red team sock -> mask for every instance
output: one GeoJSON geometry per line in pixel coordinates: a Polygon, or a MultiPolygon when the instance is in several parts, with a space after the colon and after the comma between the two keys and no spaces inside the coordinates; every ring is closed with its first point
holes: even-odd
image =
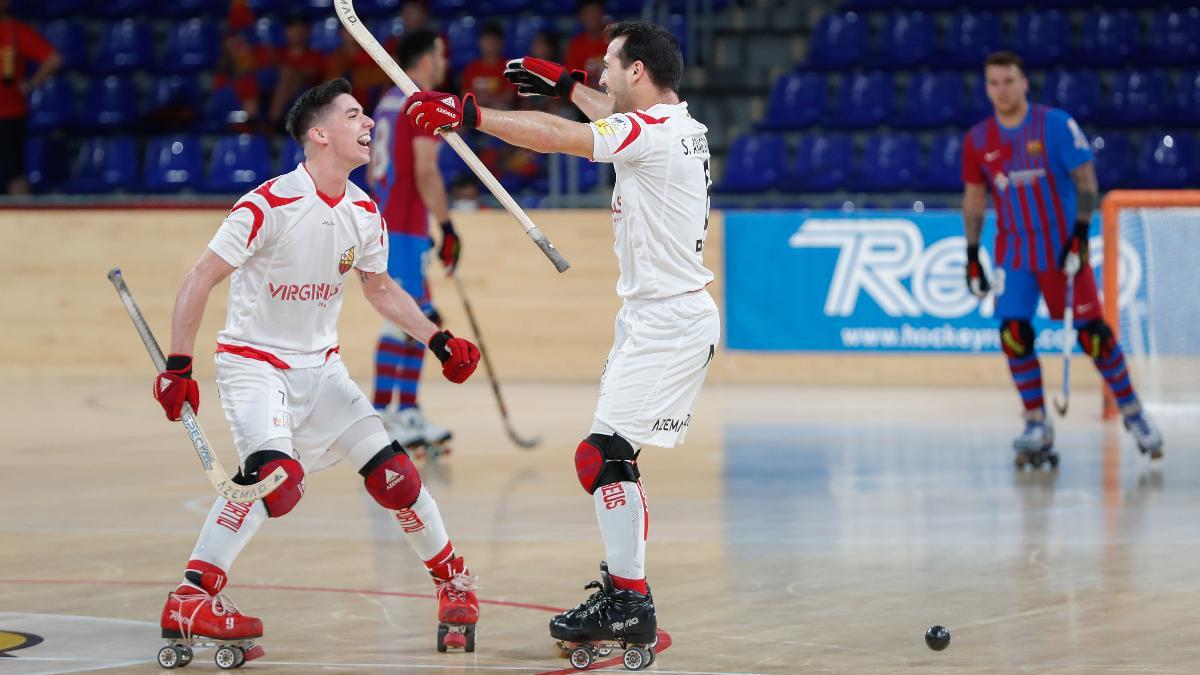
{"type": "Polygon", "coordinates": [[[648,508],[641,482],[624,481],[599,487],[593,494],[598,523],[604,540],[610,577],[615,587],[647,593],[645,577],[645,548],[648,535],[648,508]]]}

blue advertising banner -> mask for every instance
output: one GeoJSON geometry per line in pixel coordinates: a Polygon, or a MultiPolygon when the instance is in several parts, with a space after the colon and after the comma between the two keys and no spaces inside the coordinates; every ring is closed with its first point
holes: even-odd
{"type": "MultiPolygon", "coordinates": [[[[725,213],[725,260],[727,345],[729,349],[771,351],[973,352],[997,352],[1000,348],[993,294],[980,301],[969,293],[964,279],[965,241],[961,216],[958,211],[860,211],[730,212],[725,213]]],[[[1062,337],[1058,324],[1049,320],[1043,301],[1034,320],[1038,350],[1061,349],[1062,337]]],[[[993,285],[1003,284],[991,267],[990,245],[995,235],[994,214],[989,213],[983,231],[981,257],[993,285]]],[[[1091,258],[1099,276],[1102,248],[1098,217],[1093,224],[1091,258]]],[[[1124,274],[1121,295],[1138,293],[1138,278],[1124,274]]],[[[1122,250],[1122,270],[1129,267],[1122,250]]]]}

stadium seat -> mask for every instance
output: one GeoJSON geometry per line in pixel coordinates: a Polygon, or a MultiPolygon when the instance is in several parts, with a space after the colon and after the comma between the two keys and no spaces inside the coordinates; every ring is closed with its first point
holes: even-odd
{"type": "Polygon", "coordinates": [[[260,45],[272,48],[279,48],[285,45],[285,41],[283,25],[281,21],[271,16],[264,16],[256,20],[253,29],[253,40],[256,45],[260,45]]]}
{"type": "Polygon", "coordinates": [[[65,187],[68,192],[89,193],[102,193],[128,188],[135,183],[137,176],[136,146],[133,140],[123,137],[102,137],[85,140],[81,146],[72,169],[72,175],[65,187]]]}
{"type": "Polygon", "coordinates": [[[958,0],[908,0],[907,7],[918,10],[931,11],[946,11],[959,7],[962,3],[958,0]]]}
{"type": "Polygon", "coordinates": [[[99,73],[121,73],[145,68],[154,61],[154,36],[149,24],[143,21],[132,19],[125,19],[106,25],[102,32],[98,50],[95,59],[91,65],[91,71],[99,73]]]}
{"type": "Polygon", "coordinates": [[[302,146],[289,136],[285,138],[276,171],[276,175],[281,175],[295,170],[299,164],[306,160],[302,146]]]}
{"type": "Polygon", "coordinates": [[[850,189],[883,192],[896,191],[908,189],[911,185],[914,174],[919,165],[919,146],[915,137],[908,134],[876,133],[868,137],[861,157],[851,175],[850,189]]]}
{"type": "Polygon", "coordinates": [[[553,22],[546,17],[537,15],[519,17],[513,23],[511,29],[507,33],[507,39],[506,54],[510,57],[515,58],[529,54],[533,40],[538,33],[553,27],[553,22]]]}
{"type": "Polygon", "coordinates": [[[336,51],[341,45],[341,24],[337,18],[331,16],[314,21],[311,27],[309,44],[311,48],[326,54],[336,51]]]}
{"type": "Polygon", "coordinates": [[[310,17],[314,18],[327,17],[333,15],[334,0],[299,0],[296,10],[305,13],[310,17]]]}
{"type": "Polygon", "coordinates": [[[1171,118],[1174,123],[1200,126],[1200,70],[1182,72],[1178,80],[1173,98],[1173,112],[1171,118]]]}
{"type": "Polygon", "coordinates": [[[221,37],[216,24],[209,20],[198,18],[191,18],[174,25],[169,31],[164,54],[159,64],[161,72],[193,72],[212,68],[216,65],[221,45],[221,37]]]}
{"type": "Polygon", "coordinates": [[[1125,136],[1110,132],[1106,132],[1092,136],[1091,143],[1095,157],[1095,166],[1100,189],[1105,191],[1116,188],[1128,187],[1130,171],[1130,161],[1131,153],[1128,140],[1125,136]]]}
{"type": "Polygon", "coordinates": [[[135,14],[139,14],[144,12],[151,7],[151,0],[104,0],[104,2],[95,3],[95,7],[99,10],[99,14],[106,17],[115,18],[128,17],[135,14]]]}
{"type": "Polygon", "coordinates": [[[887,10],[897,6],[897,2],[885,0],[846,0],[838,5],[841,10],[849,12],[859,12],[887,10]]]}
{"type": "Polygon", "coordinates": [[[394,16],[399,14],[402,3],[400,0],[358,0],[354,3],[357,14],[361,17],[372,18],[394,16]]]}
{"type": "Polygon", "coordinates": [[[253,12],[255,16],[277,15],[285,11],[290,4],[287,0],[245,0],[248,8],[253,12]]]}
{"type": "Polygon", "coordinates": [[[85,94],[80,119],[81,126],[90,130],[120,130],[132,124],[137,120],[136,104],[139,99],[133,80],[126,77],[108,76],[91,80],[85,94]]]}
{"type": "Polygon", "coordinates": [[[1086,15],[1079,33],[1079,46],[1073,57],[1074,62],[1083,67],[1098,67],[1122,65],[1130,62],[1137,51],[1139,24],[1138,17],[1128,10],[1108,11],[1096,10],[1086,15]]]}
{"type": "Polygon", "coordinates": [[[890,75],[879,72],[861,74],[846,74],[841,77],[838,93],[826,111],[826,125],[837,128],[867,128],[880,125],[891,113],[893,105],[892,79],[890,75]]]}
{"type": "Polygon", "coordinates": [[[1107,124],[1122,126],[1136,126],[1155,123],[1161,120],[1170,98],[1169,83],[1165,73],[1158,71],[1125,71],[1114,75],[1108,106],[1103,115],[1104,120],[1107,124]]]}
{"type": "Polygon", "coordinates": [[[934,137],[925,160],[914,180],[913,189],[937,192],[948,192],[961,190],[963,186],[961,178],[961,161],[963,134],[956,132],[945,132],[934,137]]]}
{"type": "Polygon", "coordinates": [[[933,23],[929,16],[923,12],[900,12],[889,15],[884,23],[879,41],[870,62],[873,67],[888,69],[898,68],[905,69],[925,65],[933,60],[933,50],[936,43],[936,36],[933,23]]]}
{"type": "Polygon", "coordinates": [[[73,18],[91,10],[91,2],[87,0],[26,0],[26,2],[15,3],[13,7],[13,14],[18,17],[27,16],[38,16],[48,20],[73,18]]]}
{"type": "Polygon", "coordinates": [[[1030,67],[1040,67],[1061,63],[1069,50],[1071,39],[1070,27],[1065,14],[1055,10],[1048,11],[1026,11],[1018,15],[1013,36],[1012,49],[1021,56],[1024,64],[1030,67]]]}
{"type": "Polygon", "coordinates": [[[1194,64],[1200,61],[1200,7],[1189,7],[1156,12],[1151,20],[1142,51],[1145,62],[1157,65],[1175,65],[1194,64]]]}
{"type": "Polygon", "coordinates": [[[449,23],[447,30],[447,38],[451,47],[450,64],[453,71],[458,72],[468,64],[480,56],[478,44],[478,39],[481,27],[476,19],[470,16],[460,16],[449,23]]]}
{"type": "Polygon", "coordinates": [[[200,87],[198,79],[195,75],[177,75],[162,76],[153,82],[150,93],[150,103],[153,108],[178,107],[197,107],[200,102],[200,87]]]}
{"type": "Polygon", "coordinates": [[[458,15],[469,9],[469,2],[466,0],[432,0],[428,5],[432,14],[438,17],[447,18],[458,15]]]}
{"type": "Polygon", "coordinates": [[[1194,139],[1189,135],[1180,135],[1164,134],[1153,137],[1143,145],[1137,164],[1137,177],[1138,187],[1165,189],[1192,187],[1199,176],[1195,165],[1194,139]]]}
{"type": "Polygon", "coordinates": [[[530,4],[529,0],[476,0],[472,5],[472,9],[480,14],[489,16],[518,14],[528,9],[530,4]]]}
{"type": "Polygon", "coordinates": [[[686,17],[682,14],[670,14],[665,26],[676,39],[680,47],[682,53],[685,59],[689,56],[689,43],[686,17]]]}
{"type": "Polygon", "coordinates": [[[792,130],[806,128],[818,122],[825,106],[827,84],[824,74],[808,72],[795,72],[778,77],[772,88],[766,116],[757,126],[764,130],[792,130]]]}
{"type": "Polygon", "coordinates": [[[986,94],[986,83],[982,72],[971,78],[972,86],[970,90],[963,93],[959,117],[960,126],[970,127],[994,113],[992,105],[986,94]]]}
{"type": "MultiPolygon", "coordinates": [[[[565,193],[569,192],[568,162],[574,162],[578,173],[578,193],[586,193],[595,189],[599,182],[599,164],[581,157],[574,157],[563,155],[558,167],[557,189],[561,192],[565,193]]],[[[552,193],[552,183],[550,177],[550,166],[543,166],[546,176],[529,181],[513,175],[509,172],[502,173],[501,182],[508,188],[519,190],[528,184],[536,191],[540,193],[552,193]]]]}
{"type": "Polygon", "coordinates": [[[214,148],[204,189],[210,192],[225,193],[245,193],[259,185],[270,177],[270,156],[266,141],[263,137],[249,134],[223,137],[218,140],[214,148]]]}
{"type": "Polygon", "coordinates": [[[713,187],[719,192],[748,193],[769,191],[783,180],[786,173],[787,157],[787,143],[780,137],[769,134],[751,134],[741,136],[734,140],[726,158],[724,174],[719,184],[713,187]]]}
{"type": "Polygon", "coordinates": [[[200,130],[214,133],[235,130],[240,125],[247,121],[248,115],[231,87],[226,86],[215,90],[210,93],[205,103],[199,126],[200,130]]]}
{"type": "Polygon", "coordinates": [[[853,150],[852,142],[847,135],[835,133],[823,133],[801,137],[797,145],[795,159],[781,184],[784,189],[802,192],[827,192],[842,189],[848,176],[853,150]]]}
{"type": "Polygon", "coordinates": [[[27,125],[30,132],[51,131],[75,125],[76,119],[76,95],[68,79],[56,75],[48,79],[32,92],[29,99],[29,115],[27,119],[27,125]]]}
{"type": "Polygon", "coordinates": [[[49,137],[33,136],[26,139],[25,147],[24,166],[25,175],[33,191],[38,194],[52,191],[62,182],[66,175],[65,151],[59,142],[49,137]]]}
{"type": "Polygon", "coordinates": [[[1101,90],[1099,76],[1093,71],[1081,70],[1079,71],[1053,71],[1046,76],[1042,99],[1049,105],[1065,110],[1079,122],[1090,122],[1098,117],[1101,106],[1101,90]]]}
{"type": "Polygon", "coordinates": [[[809,47],[808,66],[818,69],[839,69],[855,66],[863,60],[867,46],[867,23],[858,14],[851,12],[843,14],[827,14],[822,17],[814,30],[809,47]]]}
{"type": "Polygon", "coordinates": [[[63,58],[63,68],[68,69],[82,69],[89,64],[87,33],[83,23],[72,20],[57,20],[47,24],[43,30],[43,35],[55,48],[63,58]]]}
{"type": "Polygon", "coordinates": [[[911,78],[905,100],[904,110],[894,121],[895,126],[910,128],[931,128],[944,126],[952,123],[958,118],[964,79],[957,73],[943,72],[942,73],[916,74],[911,78]]]}
{"type": "Polygon", "coordinates": [[[988,12],[963,12],[953,16],[949,23],[943,47],[942,57],[946,66],[968,68],[981,68],[988,54],[1002,48],[1003,44],[1000,31],[1003,24],[998,15],[988,12]]]}
{"type": "Polygon", "coordinates": [[[228,13],[231,3],[227,0],[172,0],[164,4],[163,9],[166,15],[174,17],[220,16],[228,13]]]}
{"type": "Polygon", "coordinates": [[[147,145],[144,162],[142,188],[150,192],[175,192],[186,189],[197,189],[203,180],[203,150],[200,140],[194,136],[174,135],[151,139],[147,145]]]}

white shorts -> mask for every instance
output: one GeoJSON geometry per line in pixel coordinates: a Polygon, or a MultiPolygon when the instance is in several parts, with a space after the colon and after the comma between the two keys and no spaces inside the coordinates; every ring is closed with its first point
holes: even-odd
{"type": "Polygon", "coordinates": [[[663,300],[643,302],[626,302],[616,316],[614,341],[601,380],[595,420],[636,444],[670,447],[683,442],[691,419],[692,409],[719,341],[721,332],[719,312],[715,303],[706,290],[663,300]]]}
{"type": "Polygon", "coordinates": [[[271,439],[289,439],[298,459],[307,473],[313,473],[338,463],[343,457],[329,448],[352,425],[362,419],[377,414],[370,400],[350,377],[339,355],[335,353],[324,365],[311,368],[278,369],[265,362],[226,353],[217,353],[216,358],[218,392],[241,462],[271,439]]]}

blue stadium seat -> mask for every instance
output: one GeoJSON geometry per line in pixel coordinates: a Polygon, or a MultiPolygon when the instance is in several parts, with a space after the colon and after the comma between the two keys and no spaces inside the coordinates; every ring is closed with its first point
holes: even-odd
{"type": "Polygon", "coordinates": [[[142,13],[151,7],[152,4],[150,0],[104,0],[104,2],[99,2],[95,3],[96,8],[102,16],[113,18],[128,17],[132,15],[142,13]]]}
{"type": "Polygon", "coordinates": [[[164,54],[159,64],[160,72],[191,72],[213,68],[216,64],[221,46],[221,36],[215,23],[206,19],[192,18],[174,25],[169,31],[164,54]]]}
{"type": "Polygon", "coordinates": [[[315,18],[331,16],[333,13],[333,8],[334,4],[333,0],[300,0],[295,11],[307,13],[308,16],[315,18]]]}
{"type": "Polygon", "coordinates": [[[136,103],[139,99],[133,80],[127,77],[108,76],[91,80],[87,88],[80,117],[81,126],[90,130],[121,130],[136,121],[137,115],[136,103]]]}
{"type": "Polygon", "coordinates": [[[963,4],[958,0],[908,0],[907,7],[913,9],[929,11],[944,11],[953,9],[963,4]]]}
{"type": "Polygon", "coordinates": [[[872,66],[885,69],[896,68],[906,69],[927,64],[933,60],[933,50],[936,43],[936,35],[933,23],[928,14],[921,12],[902,12],[889,15],[885,21],[877,47],[870,61],[872,66]]]}
{"type": "Polygon", "coordinates": [[[370,18],[394,16],[399,14],[402,3],[400,0],[357,0],[354,5],[358,16],[370,18]]]}
{"type": "Polygon", "coordinates": [[[1079,46],[1073,57],[1073,61],[1081,66],[1088,67],[1114,66],[1128,63],[1137,51],[1139,20],[1133,13],[1127,10],[1109,11],[1096,10],[1086,15],[1079,33],[1079,46]]]}
{"type": "Polygon", "coordinates": [[[841,77],[837,95],[826,112],[826,125],[837,128],[866,128],[880,125],[891,113],[893,106],[892,80],[890,75],[879,72],[861,74],[846,74],[841,77]]]}
{"type": "Polygon", "coordinates": [[[281,175],[295,170],[299,164],[305,160],[305,156],[302,146],[289,136],[285,138],[276,171],[276,175],[281,175]]]}
{"type": "Polygon", "coordinates": [[[1002,48],[1003,44],[1000,31],[1003,24],[998,16],[989,12],[963,12],[953,16],[949,23],[943,47],[943,56],[946,66],[954,66],[966,68],[981,68],[988,54],[1002,48]]]}
{"type": "Polygon", "coordinates": [[[915,137],[908,134],[876,133],[868,137],[860,160],[852,173],[850,189],[887,192],[908,189],[911,185],[914,173],[919,166],[919,145],[915,137]]]}
{"type": "Polygon", "coordinates": [[[1026,11],[1018,15],[1013,36],[1012,49],[1022,57],[1024,64],[1030,67],[1040,67],[1062,62],[1069,50],[1071,42],[1070,26],[1065,15],[1057,10],[1048,11],[1026,11]]]}
{"type": "Polygon", "coordinates": [[[1099,77],[1094,71],[1082,70],[1078,71],[1054,71],[1046,75],[1043,99],[1048,105],[1065,110],[1079,122],[1090,122],[1098,117],[1101,107],[1101,89],[1099,77]]]}
{"type": "Polygon", "coordinates": [[[806,128],[818,122],[825,106],[827,84],[824,74],[808,72],[795,72],[779,77],[773,85],[765,118],[757,126],[764,130],[790,130],[806,128]]]}
{"type": "Polygon", "coordinates": [[[14,16],[21,17],[30,17],[37,16],[49,20],[77,17],[81,13],[85,13],[91,10],[90,0],[25,0],[25,2],[15,2],[12,8],[14,16]]]}
{"type": "Polygon", "coordinates": [[[1180,76],[1175,89],[1175,94],[1173,98],[1173,113],[1171,118],[1174,123],[1200,126],[1200,71],[1185,71],[1180,76]]]}
{"type": "Polygon", "coordinates": [[[956,132],[945,132],[934,137],[925,160],[920,170],[914,178],[913,189],[937,192],[946,192],[962,190],[961,169],[961,161],[963,134],[956,132]]]}
{"type": "Polygon", "coordinates": [[[838,5],[842,11],[853,12],[859,12],[887,10],[896,7],[900,4],[893,1],[883,0],[846,0],[838,5]]]}
{"type": "Polygon", "coordinates": [[[49,137],[33,136],[26,139],[24,172],[32,190],[39,194],[54,190],[64,180],[66,173],[65,151],[59,142],[49,137]]]}
{"type": "Polygon", "coordinates": [[[472,175],[471,169],[451,147],[448,143],[438,143],[438,165],[447,188],[448,190],[454,181],[462,175],[472,175]]]}
{"type": "Polygon", "coordinates": [[[226,193],[245,193],[270,178],[270,153],[265,139],[260,136],[248,134],[223,137],[218,140],[214,148],[204,189],[211,192],[226,193]]]}
{"type": "Polygon", "coordinates": [[[61,76],[56,76],[48,79],[31,93],[29,101],[29,115],[27,119],[28,130],[33,133],[41,131],[51,131],[75,125],[76,119],[76,95],[69,81],[61,76]]]}
{"type": "Polygon", "coordinates": [[[715,189],[720,192],[749,193],[769,191],[783,179],[786,173],[787,159],[787,145],[783,138],[768,134],[751,134],[741,136],[734,140],[726,158],[724,175],[715,189]]]}
{"type": "Polygon", "coordinates": [[[311,25],[310,40],[310,48],[328,54],[338,49],[341,45],[341,23],[335,16],[329,16],[316,21],[311,25]]]}
{"type": "Polygon", "coordinates": [[[264,16],[256,20],[253,29],[253,39],[255,44],[276,48],[284,46],[285,40],[282,21],[270,16],[264,16]]]}
{"type": "Polygon", "coordinates": [[[447,36],[451,49],[450,60],[453,71],[459,71],[472,61],[480,57],[478,42],[481,26],[473,16],[460,16],[449,23],[447,30],[447,36]]]}
{"type": "Polygon", "coordinates": [[[1169,81],[1163,71],[1125,71],[1114,75],[1108,109],[1104,111],[1103,117],[1107,124],[1123,126],[1137,126],[1156,123],[1162,119],[1169,100],[1169,81]]]}
{"type": "Polygon", "coordinates": [[[200,103],[200,86],[196,75],[176,75],[163,76],[154,81],[151,88],[149,100],[152,108],[156,109],[172,107],[186,107],[191,108],[198,107],[200,103]]]}
{"type": "Polygon", "coordinates": [[[1167,189],[1191,187],[1200,176],[1196,168],[1194,140],[1190,135],[1176,134],[1164,134],[1153,137],[1144,143],[1137,162],[1137,179],[1138,187],[1167,189]]]}
{"type": "MultiPolygon", "coordinates": [[[[470,3],[465,0],[433,0],[428,4],[432,14],[438,17],[446,18],[457,15],[467,10],[470,3]]],[[[573,7],[570,11],[574,12],[573,7]]]]}
{"type": "MultiPolygon", "coordinates": [[[[599,164],[581,157],[564,156],[560,166],[557,184],[558,190],[565,193],[569,191],[568,168],[567,162],[574,162],[578,173],[578,189],[580,193],[586,193],[595,189],[599,182],[599,164]]],[[[542,169],[547,172],[547,176],[543,178],[536,178],[530,184],[533,189],[540,193],[551,193],[551,183],[548,173],[549,167],[542,169]]],[[[501,174],[501,183],[511,191],[522,189],[527,181],[511,175],[501,174]]]]}
{"type": "Polygon", "coordinates": [[[690,44],[689,46],[687,25],[685,15],[681,14],[670,14],[665,26],[676,39],[680,47],[682,53],[685,59],[688,57],[690,44]]]}
{"type": "Polygon", "coordinates": [[[501,15],[517,14],[528,9],[530,4],[529,0],[477,0],[472,3],[472,9],[482,15],[490,16],[501,15]]]}
{"type": "Polygon", "coordinates": [[[1111,132],[1092,135],[1091,143],[1095,157],[1094,163],[1100,188],[1105,191],[1116,188],[1127,187],[1130,179],[1131,161],[1131,154],[1129,141],[1125,136],[1111,132]]]}
{"type": "Polygon", "coordinates": [[[822,17],[814,30],[809,47],[808,66],[818,69],[838,69],[850,67],[859,64],[863,59],[868,45],[867,30],[867,22],[855,12],[841,14],[827,14],[822,17]]]}
{"type": "Polygon", "coordinates": [[[963,79],[958,73],[942,72],[941,73],[917,74],[912,77],[909,84],[904,111],[893,123],[897,126],[911,128],[931,128],[944,126],[952,123],[958,118],[963,86],[963,79]]]}
{"type": "Polygon", "coordinates": [[[255,16],[262,16],[274,14],[277,15],[285,11],[290,4],[287,0],[246,0],[247,7],[253,12],[255,16]]]}
{"type": "Polygon", "coordinates": [[[849,173],[850,163],[853,153],[853,145],[849,137],[844,134],[834,133],[823,133],[801,137],[797,145],[795,159],[781,184],[784,189],[802,192],[828,192],[843,188],[849,173]]]}
{"type": "Polygon", "coordinates": [[[1162,65],[1171,65],[1194,64],[1200,62],[1200,7],[1191,7],[1160,11],[1154,14],[1151,20],[1144,45],[1143,53],[1147,63],[1162,65]]]}
{"type": "Polygon", "coordinates": [[[142,188],[150,192],[175,192],[186,189],[198,189],[203,179],[203,150],[201,142],[198,137],[181,135],[152,138],[147,145],[144,162],[142,188]]]}
{"type": "Polygon", "coordinates": [[[506,54],[513,58],[528,55],[531,49],[531,45],[535,37],[539,32],[553,28],[553,22],[543,15],[529,15],[516,18],[507,34],[506,54]]]}
{"type": "Polygon", "coordinates": [[[63,58],[63,67],[67,69],[82,69],[89,63],[87,31],[81,22],[73,20],[57,20],[47,24],[43,30],[43,35],[55,48],[63,58]]]}
{"type": "Polygon", "coordinates": [[[972,126],[987,117],[993,114],[993,107],[986,94],[986,83],[982,71],[972,79],[973,87],[968,91],[964,91],[961,101],[960,115],[958,119],[960,126],[972,126]]]}
{"type": "Polygon", "coordinates": [[[171,0],[161,6],[167,16],[176,17],[218,16],[227,14],[231,3],[227,0],[171,0]]]}
{"type": "Polygon", "coordinates": [[[91,63],[91,70],[100,73],[119,73],[145,68],[154,61],[154,36],[149,24],[144,21],[132,19],[124,19],[107,25],[102,31],[100,43],[95,60],[91,63]]]}
{"type": "Polygon", "coordinates": [[[215,133],[229,131],[246,122],[248,115],[231,87],[226,86],[212,91],[206,100],[199,124],[199,130],[215,133]]]}
{"type": "Polygon", "coordinates": [[[402,17],[396,16],[378,19],[368,23],[373,36],[382,44],[386,47],[389,41],[398,39],[405,33],[405,26],[402,17]]]}
{"type": "Polygon", "coordinates": [[[92,193],[109,192],[134,186],[137,176],[136,146],[133,140],[125,137],[102,137],[85,140],[81,147],[72,168],[72,175],[64,188],[69,192],[92,193]]]}

